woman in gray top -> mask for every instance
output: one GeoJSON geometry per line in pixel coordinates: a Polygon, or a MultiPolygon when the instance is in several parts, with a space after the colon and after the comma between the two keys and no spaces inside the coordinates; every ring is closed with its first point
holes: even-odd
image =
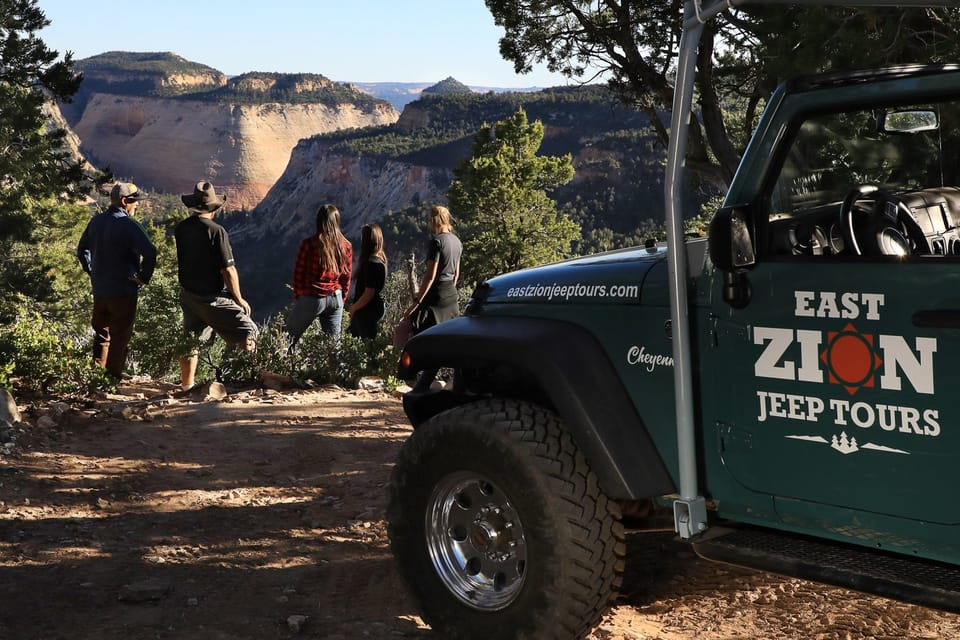
{"type": "Polygon", "coordinates": [[[462,245],[459,239],[453,232],[450,212],[445,206],[436,205],[431,208],[429,223],[431,238],[428,248],[425,270],[421,284],[412,304],[405,312],[404,316],[411,318],[415,334],[435,325],[459,315],[457,284],[459,279],[462,245]]]}

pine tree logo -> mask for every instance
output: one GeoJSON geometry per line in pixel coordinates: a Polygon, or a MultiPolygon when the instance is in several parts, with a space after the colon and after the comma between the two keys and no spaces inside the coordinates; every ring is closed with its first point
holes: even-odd
{"type": "Polygon", "coordinates": [[[844,454],[850,454],[858,451],[859,447],[854,436],[848,439],[846,432],[841,432],[839,439],[836,435],[833,436],[831,442],[831,447],[844,454]]]}

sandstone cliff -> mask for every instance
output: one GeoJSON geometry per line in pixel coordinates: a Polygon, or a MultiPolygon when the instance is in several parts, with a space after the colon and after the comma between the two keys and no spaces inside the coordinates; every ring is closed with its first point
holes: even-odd
{"type": "MultiPolygon", "coordinates": [[[[69,153],[71,157],[77,160],[84,160],[80,148],[81,142],[79,138],[71,128],[62,114],[57,102],[51,100],[44,103],[42,108],[42,112],[47,119],[47,129],[61,129],[65,132],[64,149],[69,153]]],[[[89,163],[85,163],[90,168],[89,163]]]]}
{"type": "Polygon", "coordinates": [[[82,141],[81,149],[96,166],[110,169],[117,177],[130,178],[147,189],[186,194],[199,179],[211,180],[228,196],[231,208],[253,209],[285,170],[291,151],[300,139],[337,130],[370,127],[396,122],[400,114],[386,101],[375,100],[353,88],[332,81],[320,74],[286,74],[251,72],[229,79],[221,72],[170,53],[110,52],[76,62],[85,77],[74,103],[63,108],[65,117],[82,141]]]}
{"type": "Polygon", "coordinates": [[[246,297],[254,307],[256,318],[262,319],[280,312],[291,299],[289,285],[300,240],[315,233],[316,212],[321,204],[332,203],[341,211],[341,230],[354,244],[355,255],[359,250],[358,240],[362,224],[382,220],[387,213],[422,204],[444,201],[452,173],[448,168],[425,166],[372,154],[360,154],[332,149],[332,141],[320,137],[301,141],[293,150],[286,170],[260,204],[242,220],[228,215],[223,222],[228,226],[246,297]]]}
{"type": "Polygon", "coordinates": [[[254,208],[284,171],[292,150],[300,139],[345,128],[359,128],[395,122],[399,114],[387,103],[378,103],[370,109],[347,103],[331,106],[320,104],[262,104],[238,105],[202,101],[105,94],[93,94],[88,100],[80,120],[73,127],[91,161],[98,166],[110,168],[117,176],[128,177],[148,188],[174,193],[188,193],[198,179],[210,179],[227,194],[233,208],[254,208]]]}
{"type": "Polygon", "coordinates": [[[443,201],[452,176],[450,169],[424,166],[389,158],[333,151],[329,142],[321,138],[302,140],[293,150],[286,170],[247,221],[231,231],[231,237],[244,244],[256,243],[264,238],[276,243],[281,237],[288,245],[315,232],[315,216],[319,205],[334,202],[340,211],[342,232],[348,237],[357,238],[363,224],[381,220],[388,212],[432,202],[443,201]]]}

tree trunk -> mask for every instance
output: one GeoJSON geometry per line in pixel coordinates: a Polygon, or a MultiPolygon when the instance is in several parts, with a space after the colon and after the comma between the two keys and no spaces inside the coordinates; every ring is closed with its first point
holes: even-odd
{"type": "Polygon", "coordinates": [[[406,262],[407,264],[407,274],[408,284],[411,300],[416,296],[419,289],[419,284],[416,272],[416,256],[415,252],[411,252],[406,262]]]}

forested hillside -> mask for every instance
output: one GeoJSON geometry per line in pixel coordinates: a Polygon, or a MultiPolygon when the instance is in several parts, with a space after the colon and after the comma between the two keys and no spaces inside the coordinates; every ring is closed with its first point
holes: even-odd
{"type": "MultiPolygon", "coordinates": [[[[608,249],[644,240],[650,226],[663,223],[663,201],[662,182],[664,151],[656,143],[644,113],[618,102],[604,87],[587,86],[518,93],[472,93],[428,94],[407,105],[396,125],[335,132],[313,137],[332,154],[383,158],[414,166],[451,170],[470,154],[470,138],[485,123],[499,122],[523,106],[531,121],[541,120],[547,132],[540,153],[544,155],[572,154],[576,173],[574,180],[555,194],[561,209],[571,214],[584,230],[584,239],[576,246],[579,254],[608,249]]],[[[686,210],[689,216],[696,215],[709,193],[692,188],[686,210]]],[[[387,226],[402,216],[406,206],[381,214],[387,226]]]]}
{"type": "MultiPolygon", "coordinates": [[[[545,155],[572,154],[576,173],[574,181],[554,194],[561,209],[567,211],[583,227],[585,236],[577,249],[580,254],[620,246],[644,239],[648,222],[662,224],[664,211],[662,186],[664,150],[657,145],[643,113],[617,101],[605,87],[586,86],[550,89],[531,93],[459,93],[424,96],[407,106],[396,125],[360,131],[337,132],[322,137],[334,144],[332,149],[350,153],[379,155],[416,165],[452,169],[470,153],[470,138],[483,124],[496,122],[509,116],[522,106],[531,121],[542,120],[547,133],[539,153],[545,155]]],[[[695,216],[706,195],[693,190],[686,213],[695,216]]]]}

